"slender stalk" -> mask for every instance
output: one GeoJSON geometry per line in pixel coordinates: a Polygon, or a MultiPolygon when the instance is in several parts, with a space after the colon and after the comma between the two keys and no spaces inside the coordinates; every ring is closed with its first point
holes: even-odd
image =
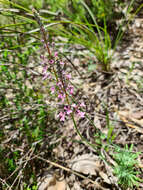
{"type": "MultiPolygon", "coordinates": [[[[44,43],[49,55],[49,58],[52,58],[52,55],[49,47],[48,44],[45,30],[44,29],[43,25],[40,19],[38,14],[35,9],[32,9],[33,12],[36,20],[40,27],[40,29],[43,39],[44,43]]],[[[80,132],[78,128],[74,117],[74,113],[71,113],[70,115],[74,125],[74,128],[77,134],[78,134],[82,141],[84,141],[86,144],[95,149],[95,146],[92,144],[88,142],[89,141],[85,139],[80,132]]],[[[62,84],[63,91],[65,94],[67,104],[70,106],[69,97],[68,93],[67,92],[65,87],[64,82],[63,80],[60,80],[62,84]]],[[[59,81],[57,72],[56,71],[54,68],[54,66],[52,66],[52,69],[57,82],[59,81]]]]}

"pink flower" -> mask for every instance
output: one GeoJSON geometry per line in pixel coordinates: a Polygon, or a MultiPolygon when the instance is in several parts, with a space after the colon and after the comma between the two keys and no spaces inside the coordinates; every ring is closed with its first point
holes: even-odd
{"type": "Polygon", "coordinates": [[[46,66],[44,67],[42,72],[44,73],[42,74],[46,74],[47,72],[48,67],[46,66]]]}
{"type": "Polygon", "coordinates": [[[58,52],[55,52],[54,55],[56,58],[58,56],[58,52]]]}
{"type": "Polygon", "coordinates": [[[60,112],[58,115],[58,116],[60,119],[60,121],[65,121],[65,116],[66,116],[65,112],[60,112]]]}
{"type": "Polygon", "coordinates": [[[69,85],[68,85],[67,89],[71,95],[74,93],[74,89],[73,86],[69,85]]]}
{"type": "Polygon", "coordinates": [[[48,63],[53,64],[54,62],[54,60],[52,59],[48,61],[50,62],[48,63]]]}
{"type": "Polygon", "coordinates": [[[49,74],[47,73],[45,73],[42,79],[44,80],[49,77],[49,74]]]}
{"type": "Polygon", "coordinates": [[[86,106],[83,101],[80,105],[80,107],[86,107],[86,106]]]}
{"type": "Polygon", "coordinates": [[[71,74],[67,74],[66,77],[67,79],[71,79],[71,74]]]}
{"type": "Polygon", "coordinates": [[[77,110],[78,116],[82,118],[86,117],[85,116],[85,112],[79,111],[81,110],[77,110]]]}
{"type": "Polygon", "coordinates": [[[67,116],[68,115],[72,113],[72,111],[69,105],[68,108],[66,105],[64,108],[66,111],[67,116]]]}
{"type": "Polygon", "coordinates": [[[45,59],[44,55],[40,55],[40,58],[44,60],[45,59]]]}
{"type": "Polygon", "coordinates": [[[70,90],[70,94],[72,95],[74,91],[74,89],[72,87],[70,90]]]}
{"type": "Polygon", "coordinates": [[[65,77],[65,71],[62,71],[62,73],[65,77]]]}
{"type": "Polygon", "coordinates": [[[62,82],[58,82],[57,85],[59,88],[62,86],[62,82]]]}
{"type": "Polygon", "coordinates": [[[60,98],[63,103],[65,99],[65,94],[60,93],[58,96],[59,100],[60,98]]]}
{"type": "Polygon", "coordinates": [[[43,65],[45,64],[45,60],[42,60],[40,64],[43,65]]]}
{"type": "Polygon", "coordinates": [[[73,86],[69,85],[68,85],[67,89],[71,95],[73,94],[74,90],[73,86]]]}
{"type": "Polygon", "coordinates": [[[54,86],[50,88],[51,92],[52,95],[55,91],[55,87],[54,86]]]}
{"type": "Polygon", "coordinates": [[[52,46],[55,46],[55,42],[52,42],[52,46]]]}
{"type": "Polygon", "coordinates": [[[72,112],[72,110],[70,109],[67,110],[67,115],[70,115],[72,112]]]}
{"type": "Polygon", "coordinates": [[[72,107],[75,108],[78,106],[76,104],[72,104],[72,107]]]}
{"type": "Polygon", "coordinates": [[[61,61],[60,64],[62,65],[66,64],[65,63],[61,61]]]}

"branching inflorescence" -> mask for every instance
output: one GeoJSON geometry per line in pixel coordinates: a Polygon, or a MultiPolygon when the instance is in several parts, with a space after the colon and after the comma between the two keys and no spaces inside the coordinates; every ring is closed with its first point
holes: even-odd
{"type": "Polygon", "coordinates": [[[43,80],[48,79],[52,81],[53,81],[53,85],[50,88],[50,92],[51,94],[55,94],[57,96],[57,100],[59,105],[63,105],[63,109],[61,112],[60,110],[58,116],[60,120],[61,121],[65,121],[66,117],[72,114],[73,115],[75,112],[79,117],[83,118],[85,116],[85,112],[82,111],[82,110],[85,106],[84,102],[82,102],[76,103],[71,100],[75,99],[73,97],[74,93],[74,89],[73,85],[70,84],[71,74],[67,74],[64,70],[63,68],[65,64],[61,59],[58,52],[54,50],[54,42],[52,42],[52,44],[49,43],[47,37],[46,32],[41,21],[39,16],[37,12],[33,9],[33,12],[36,20],[40,27],[40,29],[42,36],[42,40],[44,47],[48,52],[48,57],[46,57],[43,55],[41,55],[42,64],[43,68],[43,80]],[[51,52],[50,47],[52,47],[52,51],[51,52]]]}

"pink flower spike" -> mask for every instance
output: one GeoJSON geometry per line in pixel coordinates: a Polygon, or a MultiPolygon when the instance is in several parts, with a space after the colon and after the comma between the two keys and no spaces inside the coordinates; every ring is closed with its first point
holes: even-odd
{"type": "Polygon", "coordinates": [[[54,86],[50,88],[51,92],[52,95],[55,91],[55,87],[54,86]]]}

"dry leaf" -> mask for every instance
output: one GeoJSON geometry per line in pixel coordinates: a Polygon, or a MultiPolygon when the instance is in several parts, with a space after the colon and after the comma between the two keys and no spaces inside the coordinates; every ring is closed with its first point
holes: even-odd
{"type": "Polygon", "coordinates": [[[107,174],[106,174],[102,171],[100,171],[99,174],[104,181],[109,184],[111,184],[111,182],[108,177],[107,174]]]}
{"type": "Polygon", "coordinates": [[[75,159],[71,161],[71,165],[70,167],[75,171],[85,174],[96,175],[96,171],[99,171],[100,169],[100,163],[98,159],[95,155],[89,154],[85,154],[80,156],[79,156],[75,158],[75,159]]]}
{"type": "Polygon", "coordinates": [[[67,186],[66,182],[63,178],[63,180],[60,180],[58,181],[55,176],[47,175],[49,176],[46,176],[39,186],[38,189],[39,190],[66,190],[67,186]]]}
{"type": "Polygon", "coordinates": [[[136,129],[137,131],[143,133],[143,129],[139,127],[143,127],[143,115],[142,111],[138,112],[140,111],[134,113],[126,110],[127,111],[119,111],[118,113],[120,118],[124,123],[125,121],[126,126],[136,129]],[[135,124],[130,124],[130,122],[134,122],[135,124]],[[138,124],[140,126],[137,126],[138,124]],[[136,123],[137,125],[135,125],[136,123]]]}

